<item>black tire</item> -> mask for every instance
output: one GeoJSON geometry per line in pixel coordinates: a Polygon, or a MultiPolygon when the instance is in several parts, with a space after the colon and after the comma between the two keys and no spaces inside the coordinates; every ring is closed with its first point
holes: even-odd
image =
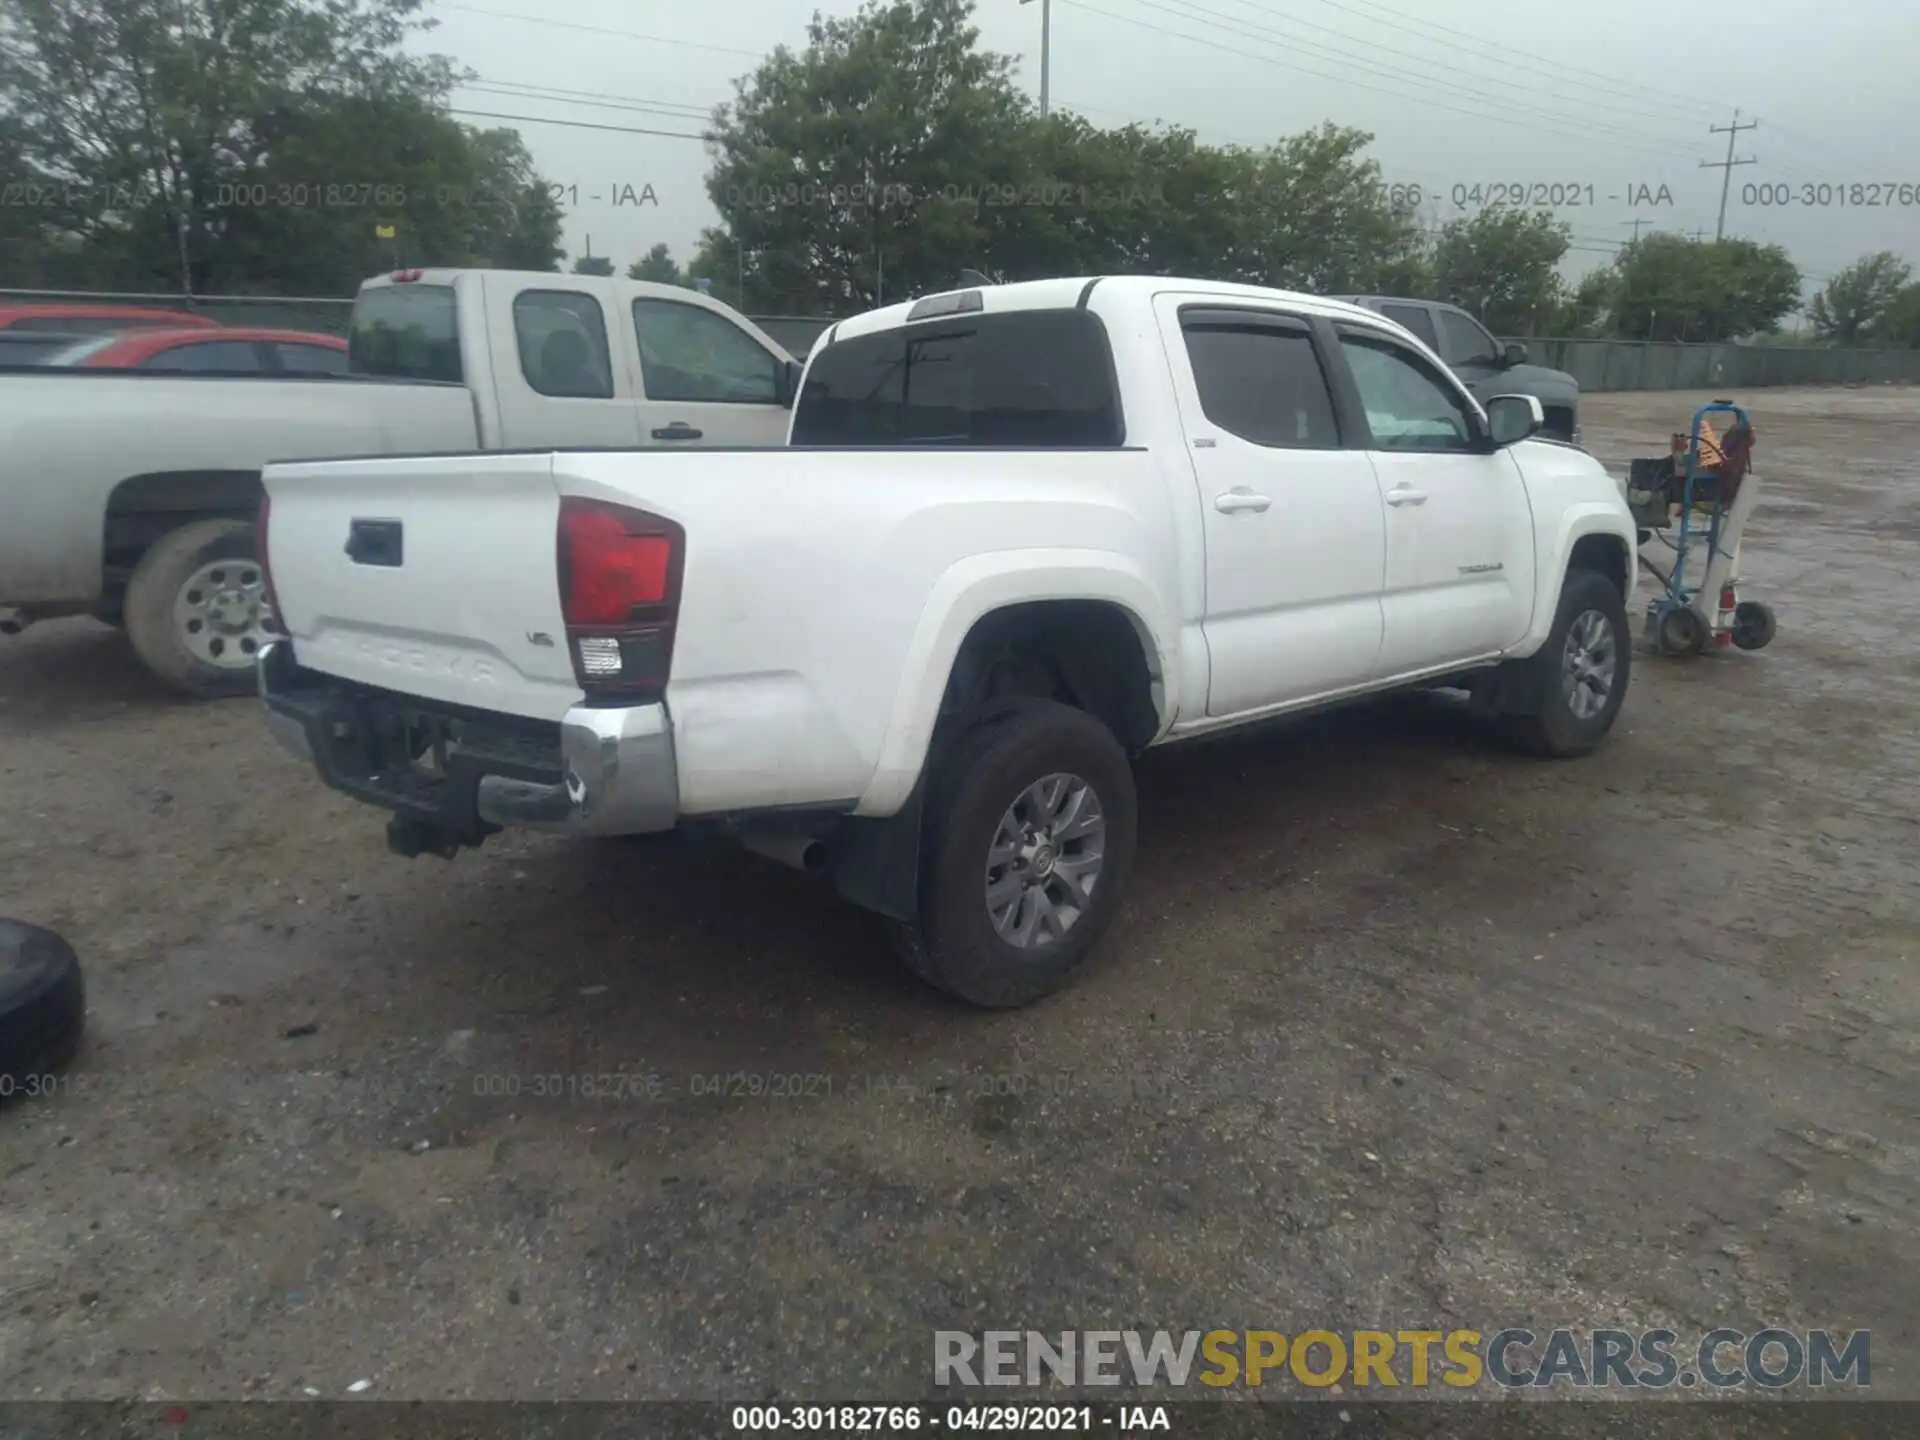
{"type": "MultiPolygon", "coordinates": [[[[926,818],[918,921],[903,936],[903,958],[915,974],[967,1002],[987,1009],[1027,1005],[1059,989],[1090,955],[1113,920],[1129,877],[1137,838],[1137,799],[1128,756],[1108,728],[1083,711],[1051,701],[1023,701],[960,735],[936,765],[926,818]],[[1036,943],[1023,947],[1002,937],[988,908],[989,851],[1003,820],[1036,784],[1057,776],[1071,776],[1090,790],[1104,824],[1098,869],[1087,903],[1058,934],[1040,925],[1036,943]]],[[[1072,894],[1062,874],[1051,874],[1035,887],[1045,894],[1072,894]]],[[[1012,905],[1014,914],[1031,913],[1024,899],[1012,905]]],[[[1039,862],[1052,870],[1051,850],[1039,862]]],[[[1062,845],[1091,843],[1069,838],[1062,845]]]]}
{"type": "Polygon", "coordinates": [[[0,1101],[41,1092],[40,1079],[67,1064],[77,1049],[84,1027],[84,984],[78,960],[70,946],[53,932],[12,920],[0,919],[0,1101]]]}
{"type": "Polygon", "coordinates": [[[1557,758],[1584,755],[1595,749],[1610,731],[1624,700],[1630,677],[1632,644],[1623,596],[1609,578],[1592,570],[1574,569],[1567,573],[1552,629],[1542,648],[1526,661],[1531,702],[1529,713],[1508,717],[1507,734],[1516,744],[1534,753],[1557,758]],[[1580,715],[1572,706],[1566,668],[1569,637],[1577,623],[1586,622],[1588,616],[1597,616],[1610,642],[1613,670],[1601,706],[1590,715],[1580,715]]]}
{"type": "Polygon", "coordinates": [[[172,688],[195,697],[208,698],[253,693],[257,685],[253,658],[264,639],[255,631],[209,641],[223,649],[222,663],[214,663],[193,651],[175,613],[189,582],[217,561],[236,561],[240,573],[259,574],[255,524],[242,520],[209,520],[186,525],[161,537],[145,553],[129,582],[124,602],[125,628],[136,654],[153,673],[172,688]]]}
{"type": "Polygon", "coordinates": [[[1731,633],[1732,643],[1738,648],[1745,650],[1756,650],[1764,648],[1776,637],[1777,623],[1773,609],[1763,602],[1743,601],[1736,605],[1731,633]]]}

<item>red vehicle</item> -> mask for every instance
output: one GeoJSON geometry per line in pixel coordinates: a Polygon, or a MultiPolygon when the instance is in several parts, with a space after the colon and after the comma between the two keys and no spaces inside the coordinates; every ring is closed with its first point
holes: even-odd
{"type": "Polygon", "coordinates": [[[39,363],[54,367],[128,369],[151,371],[281,375],[344,375],[348,368],[347,341],[329,334],[256,327],[218,327],[186,329],[146,329],[82,339],[44,357],[39,363]]]}
{"type": "Polygon", "coordinates": [[[36,366],[45,364],[52,354],[84,338],[139,328],[218,329],[217,321],[188,311],[105,304],[69,303],[0,304],[0,366],[36,366]]]}
{"type": "Polygon", "coordinates": [[[196,328],[218,328],[218,322],[190,311],[130,306],[75,303],[31,303],[27,304],[0,304],[0,332],[30,331],[53,332],[67,336],[119,331],[141,327],[196,328]]]}

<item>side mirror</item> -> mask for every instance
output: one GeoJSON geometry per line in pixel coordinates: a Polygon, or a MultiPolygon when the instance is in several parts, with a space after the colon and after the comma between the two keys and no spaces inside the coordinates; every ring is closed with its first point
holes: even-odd
{"type": "Polygon", "coordinates": [[[775,402],[783,408],[791,409],[796,399],[804,366],[798,361],[789,359],[779,364],[775,379],[775,402]]]}
{"type": "Polygon", "coordinates": [[[1509,368],[1526,363],[1529,353],[1528,348],[1520,342],[1509,342],[1505,345],[1502,358],[1504,366],[1509,368]]]}
{"type": "Polygon", "coordinates": [[[1540,432],[1544,427],[1545,419],[1542,404],[1536,396],[1508,394],[1493,397],[1486,404],[1491,440],[1495,449],[1514,444],[1540,432]]]}

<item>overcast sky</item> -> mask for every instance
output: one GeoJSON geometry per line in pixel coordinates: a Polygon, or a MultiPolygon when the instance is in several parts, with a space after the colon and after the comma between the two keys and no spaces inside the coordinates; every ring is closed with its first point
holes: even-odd
{"type": "MultiPolygon", "coordinates": [[[[1815,282],[1868,250],[1892,248],[1920,267],[1920,109],[1913,66],[1920,49],[1920,9],[1902,0],[1866,0],[1844,8],[1819,0],[1083,0],[1052,0],[1052,101],[1102,124],[1160,120],[1194,127],[1205,140],[1257,143],[1329,120],[1370,130],[1386,178],[1439,194],[1439,219],[1454,216],[1453,190],[1502,182],[1563,186],[1582,202],[1558,209],[1577,235],[1570,274],[1596,264],[1642,220],[1663,231],[1713,233],[1723,172],[1699,164],[1725,158],[1728,137],[1707,127],[1759,120],[1736,138],[1735,156],[1758,161],[1734,169],[1726,233],[1785,245],[1815,282]],[[1757,203],[1784,192],[1791,205],[1757,203]],[[1630,203],[1643,186],[1655,202],[1630,203]]],[[[483,77],[455,100],[465,110],[694,134],[703,127],[695,112],[732,97],[732,83],[778,42],[802,46],[811,13],[852,14],[855,0],[815,5],[788,0],[435,0],[438,27],[425,42],[483,77]],[[532,88],[580,98],[533,98],[532,88]]],[[[708,156],[696,140],[465,116],[473,124],[513,124],[548,179],[567,188],[566,249],[612,256],[622,268],[658,240],[688,259],[702,227],[718,221],[703,188],[708,156]],[[617,203],[651,185],[658,203],[617,203]]],[[[975,11],[985,47],[1017,57],[1019,82],[1038,95],[1041,0],[986,0],[975,11]]]]}

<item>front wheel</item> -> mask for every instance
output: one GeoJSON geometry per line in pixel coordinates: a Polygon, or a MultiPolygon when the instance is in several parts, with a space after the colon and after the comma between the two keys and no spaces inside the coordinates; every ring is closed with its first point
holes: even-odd
{"type": "Polygon", "coordinates": [[[1629,680],[1631,644],[1623,596],[1610,580],[1595,571],[1574,569],[1567,574],[1552,631],[1544,645],[1527,661],[1533,694],[1530,713],[1509,718],[1508,729],[1514,741],[1537,753],[1557,757],[1578,756],[1594,750],[1609,732],[1623,703],[1629,680]]]}
{"type": "Polygon", "coordinates": [[[272,637],[254,524],[239,520],[211,520],[186,525],[161,537],[145,553],[128,584],[124,604],[125,626],[136,655],[166,684],[193,696],[210,697],[248,693],[255,688],[255,663],[259,651],[272,637]]]}
{"type": "Polygon", "coordinates": [[[1026,701],[963,734],[937,765],[928,816],[918,921],[905,936],[908,964],[921,976],[969,1003],[991,1009],[1026,1005],[1058,989],[1085,961],[1113,919],[1131,868],[1137,833],[1136,793],[1128,757],[1108,728],[1083,711],[1049,701],[1026,701]]]}

